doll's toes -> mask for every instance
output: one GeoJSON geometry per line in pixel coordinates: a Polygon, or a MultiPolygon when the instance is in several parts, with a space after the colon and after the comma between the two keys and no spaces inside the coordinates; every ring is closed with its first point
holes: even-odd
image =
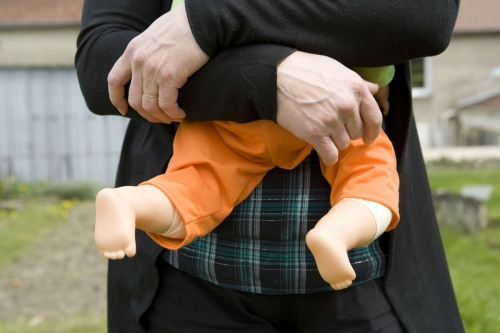
{"type": "Polygon", "coordinates": [[[343,284],[342,282],[341,289],[345,289],[349,287],[352,283],[352,281],[350,280],[345,281],[343,284]]]}
{"type": "Polygon", "coordinates": [[[331,284],[332,288],[335,290],[340,290],[348,288],[352,283],[351,279],[346,281],[335,284],[331,284]]]}
{"type": "Polygon", "coordinates": [[[117,252],[116,253],[116,259],[123,259],[125,255],[125,252],[123,251],[119,251],[117,252]]]}
{"type": "Polygon", "coordinates": [[[136,246],[135,242],[133,242],[126,248],[125,253],[126,256],[131,257],[135,256],[136,252],[136,246]]]}
{"type": "Polygon", "coordinates": [[[115,252],[111,251],[103,251],[105,252],[100,251],[105,258],[111,260],[123,259],[125,256],[125,252],[122,250],[120,250],[115,252]]]}

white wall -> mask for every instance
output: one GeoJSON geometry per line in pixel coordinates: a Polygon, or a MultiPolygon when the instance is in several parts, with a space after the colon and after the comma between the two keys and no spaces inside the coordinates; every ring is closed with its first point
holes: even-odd
{"type": "Polygon", "coordinates": [[[432,58],[432,92],[428,97],[420,98],[414,98],[413,105],[415,116],[419,130],[419,135],[423,143],[423,147],[432,147],[447,146],[456,144],[457,133],[453,132],[455,127],[453,121],[449,122],[446,116],[447,110],[456,108],[457,102],[465,98],[470,97],[500,85],[500,78],[494,78],[490,77],[491,70],[500,66],[500,34],[476,34],[472,35],[454,35],[448,48],[441,54],[432,58]]]}
{"type": "Polygon", "coordinates": [[[128,121],[119,117],[99,117],[89,112],[85,104],[78,84],[75,70],[71,68],[31,69],[0,69],[0,173],[4,176],[9,173],[29,182],[49,179],[56,182],[70,179],[93,180],[109,184],[113,184],[124,134],[128,121]]]}

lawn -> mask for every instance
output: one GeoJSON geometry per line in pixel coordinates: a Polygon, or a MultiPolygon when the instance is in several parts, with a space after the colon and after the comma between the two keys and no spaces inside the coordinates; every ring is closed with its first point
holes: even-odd
{"type": "Polygon", "coordinates": [[[484,243],[480,237],[470,237],[461,235],[449,230],[442,230],[442,235],[454,287],[462,319],[467,333],[495,333],[500,332],[500,281],[500,248],[491,247],[484,243]]]}
{"type": "Polygon", "coordinates": [[[441,228],[441,232],[452,279],[463,322],[467,333],[495,333],[500,332],[500,208],[500,170],[496,169],[489,170],[442,170],[429,172],[429,180],[432,188],[441,188],[451,191],[459,192],[461,187],[466,184],[487,184],[495,186],[490,200],[486,204],[489,212],[490,224],[485,230],[471,236],[463,235],[448,229],[441,228]]]}
{"type": "MultiPolygon", "coordinates": [[[[490,224],[487,229],[471,236],[463,235],[448,229],[441,230],[446,253],[460,311],[467,333],[500,333],[500,179],[500,170],[449,170],[429,171],[430,187],[459,192],[462,185],[469,184],[492,184],[494,188],[491,198],[487,203],[490,219],[490,224]]],[[[30,198],[20,202],[24,205],[22,210],[12,209],[0,209],[0,267],[16,261],[29,252],[30,246],[35,240],[57,228],[64,226],[66,217],[73,206],[78,204],[76,200],[64,200],[46,201],[30,198]]],[[[44,322],[42,319],[21,317],[9,322],[0,322],[0,333],[10,333],[81,332],[98,333],[105,332],[105,315],[98,316],[82,313],[69,315],[65,320],[44,322]]]]}
{"type": "MultiPolygon", "coordinates": [[[[68,218],[74,208],[78,208],[81,204],[78,200],[42,199],[29,198],[25,200],[18,199],[7,202],[8,209],[2,208],[0,212],[0,280],[2,287],[13,288],[5,293],[17,292],[18,297],[23,297],[23,289],[19,287],[30,283],[18,272],[20,278],[13,279],[6,275],[2,275],[2,269],[9,269],[9,264],[23,263],[22,258],[34,257],[33,255],[48,252],[39,248],[39,240],[46,239],[68,227],[68,218]],[[6,277],[7,281],[1,281],[2,277],[6,277]],[[38,244],[35,249],[34,244],[38,244]]],[[[32,316],[19,315],[7,317],[7,320],[0,320],[0,333],[90,333],[102,333],[106,331],[106,315],[83,312],[76,312],[57,319],[53,318],[48,318],[44,315],[32,316]]],[[[67,290],[68,288],[77,287],[79,283],[88,283],[74,276],[73,280],[61,280],[55,288],[67,290]]],[[[36,288],[29,293],[44,297],[46,291],[36,288]]],[[[42,262],[42,267],[46,269],[54,269],[49,263],[42,262]]],[[[38,260],[44,260],[44,256],[37,256],[38,260]]],[[[60,256],[62,252],[55,252],[55,256],[60,256]]],[[[61,261],[60,265],[67,265],[66,261],[61,261]]],[[[85,238],[80,242],[90,242],[85,238]]],[[[47,306],[52,303],[47,300],[47,306]]],[[[61,245],[67,243],[61,241],[61,245]]],[[[44,283],[46,288],[49,284],[44,283]]],[[[60,250],[66,252],[65,248],[60,250]]],[[[90,298],[94,297],[89,293],[90,298]]],[[[74,243],[75,246],[81,246],[74,243]]]]}
{"type": "Polygon", "coordinates": [[[459,193],[462,186],[468,184],[477,184],[492,185],[494,188],[490,199],[486,204],[489,212],[490,220],[495,223],[500,223],[500,168],[496,169],[479,170],[466,170],[446,169],[430,171],[428,172],[429,180],[431,187],[435,189],[440,188],[459,193]]]}
{"type": "Polygon", "coordinates": [[[94,304],[104,300],[95,297],[96,292],[87,292],[98,283],[87,276],[97,271],[105,283],[105,271],[89,270],[89,265],[96,267],[104,265],[100,260],[96,264],[88,259],[94,254],[101,259],[91,241],[93,210],[91,200],[95,197],[96,185],[89,183],[70,183],[53,185],[49,183],[25,184],[12,177],[0,179],[0,283],[4,297],[7,302],[0,313],[0,333],[84,333],[104,333],[106,329],[106,319],[104,306],[101,311],[96,311],[94,304]],[[33,270],[33,266],[46,271],[40,288],[29,289],[36,284],[35,278],[27,278],[22,272],[33,270]],[[71,310],[63,310],[64,315],[48,317],[43,310],[45,306],[51,314],[58,312],[53,305],[62,302],[72,302],[67,304],[71,310]],[[84,304],[93,304],[74,311],[75,306],[80,303],[69,301],[77,298],[81,299],[80,294],[86,295],[89,300],[84,304]],[[8,307],[9,301],[19,305],[26,303],[24,307],[8,307]],[[80,264],[73,269],[74,258],[78,258],[80,264]],[[41,315],[25,315],[26,308],[30,314],[36,311],[41,315]],[[83,246],[90,247],[91,250],[79,251],[83,246]],[[75,296],[71,287],[81,291],[75,296]],[[61,296],[50,296],[50,288],[55,288],[52,294],[61,296]],[[16,299],[28,300],[23,303],[15,302],[16,299]],[[45,301],[33,303],[33,298],[45,301]],[[88,269],[86,275],[80,269],[88,269]],[[85,258],[81,258],[81,253],[85,253],[85,258]],[[92,311],[87,310],[92,307],[92,311]]]}
{"type": "Polygon", "coordinates": [[[55,199],[49,199],[41,200],[32,198],[24,200],[8,200],[6,206],[9,208],[0,208],[0,267],[5,264],[15,261],[22,257],[25,252],[35,240],[39,239],[52,230],[64,224],[64,220],[68,214],[68,210],[72,208],[79,200],[66,200],[58,201],[55,199]]]}
{"type": "Polygon", "coordinates": [[[0,322],[0,333],[102,333],[106,332],[106,319],[104,315],[100,316],[85,314],[73,314],[63,320],[48,322],[41,321],[36,317],[30,319],[30,318],[21,317],[12,322],[4,323],[0,322]]]}

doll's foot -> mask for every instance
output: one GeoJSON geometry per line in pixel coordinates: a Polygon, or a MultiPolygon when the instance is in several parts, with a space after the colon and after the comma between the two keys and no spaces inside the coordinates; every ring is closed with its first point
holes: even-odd
{"type": "Polygon", "coordinates": [[[306,235],[306,242],[314,257],[320,274],[325,281],[329,283],[333,289],[338,290],[345,289],[351,285],[356,276],[348,257],[346,246],[340,238],[330,235],[328,235],[317,229],[313,229],[306,235]]]}
{"type": "Polygon", "coordinates": [[[111,189],[107,188],[100,191],[96,198],[96,213],[95,236],[95,242],[97,247],[103,256],[108,259],[122,259],[125,255],[132,258],[136,253],[135,230],[135,217],[133,212],[125,200],[119,189],[111,189]]]}

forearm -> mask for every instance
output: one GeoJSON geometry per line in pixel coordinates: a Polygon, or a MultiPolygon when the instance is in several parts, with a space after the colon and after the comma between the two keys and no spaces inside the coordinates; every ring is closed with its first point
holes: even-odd
{"type": "Polygon", "coordinates": [[[426,0],[394,1],[380,0],[356,2],[350,1],[313,0],[300,1],[278,0],[270,2],[265,0],[213,0],[208,7],[204,0],[186,0],[186,7],[192,31],[199,45],[210,57],[223,49],[251,43],[271,43],[287,45],[306,52],[330,56],[347,66],[381,66],[399,63],[410,59],[438,54],[446,48],[449,42],[458,10],[458,0],[446,0],[440,1],[426,0]]]}
{"type": "Polygon", "coordinates": [[[295,50],[284,46],[268,44],[257,44],[230,49],[222,52],[212,59],[206,65],[190,78],[183,88],[179,92],[179,104],[187,113],[186,119],[202,121],[211,120],[230,120],[242,123],[263,119],[276,121],[277,103],[277,64],[295,50]]]}
{"type": "MultiPolygon", "coordinates": [[[[278,45],[253,45],[224,51],[215,57],[197,73],[190,78],[179,94],[179,104],[187,112],[187,119],[196,120],[230,120],[240,122],[246,122],[261,119],[276,120],[276,69],[279,62],[294,50],[290,48],[278,45]]],[[[98,0],[86,0],[82,20],[82,29],[78,39],[78,51],[76,57],[76,66],[82,92],[90,111],[100,115],[121,115],[111,103],[108,95],[107,76],[116,61],[123,53],[128,44],[162,14],[160,2],[147,2],[129,1],[126,5],[116,0],[107,1],[105,9],[98,0]]],[[[130,107],[126,115],[128,118],[144,119],[130,107]]]]}
{"type": "MultiPolygon", "coordinates": [[[[137,1],[126,1],[112,0],[104,2],[97,0],[85,0],[83,8],[81,23],[81,29],[77,42],[77,50],[75,61],[80,87],[88,107],[92,112],[101,115],[120,115],[117,109],[111,104],[108,93],[107,80],[108,74],[115,63],[122,54],[132,39],[136,37],[152,23],[161,13],[161,0],[143,2],[137,1]]],[[[138,119],[143,119],[135,110],[129,110],[127,117],[138,119]]]]}
{"type": "MultiPolygon", "coordinates": [[[[83,95],[89,110],[94,113],[100,115],[120,115],[117,109],[112,105],[108,94],[107,81],[107,77],[111,69],[116,61],[121,55],[130,41],[140,33],[133,31],[123,30],[104,33],[90,39],[85,43],[79,43],[75,63],[81,91],[83,95]]],[[[133,119],[143,119],[134,109],[129,109],[126,116],[133,119]]]]}

